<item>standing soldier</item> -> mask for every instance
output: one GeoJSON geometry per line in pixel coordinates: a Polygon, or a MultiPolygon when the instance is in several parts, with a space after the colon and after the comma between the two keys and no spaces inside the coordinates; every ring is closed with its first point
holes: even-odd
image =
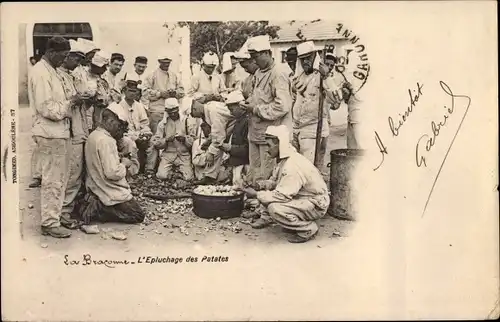
{"type": "Polygon", "coordinates": [[[32,132],[38,143],[42,173],[41,192],[41,218],[42,233],[57,238],[71,237],[71,231],[61,226],[60,219],[68,176],[68,171],[70,140],[70,129],[71,107],[80,104],[80,98],[76,95],[67,98],[61,78],[56,69],[61,65],[68,54],[70,49],[69,41],[61,37],[52,37],[47,44],[47,49],[43,57],[32,69],[28,90],[30,103],[35,112],[35,121],[32,132]]]}
{"type": "Polygon", "coordinates": [[[125,62],[125,59],[123,55],[119,53],[111,53],[110,63],[106,72],[104,73],[103,77],[108,83],[111,89],[112,97],[114,102],[121,102],[121,90],[124,84],[122,77],[118,76],[122,69],[125,62]]]}
{"type": "MultiPolygon", "coordinates": [[[[139,81],[139,88],[142,89],[142,82],[143,84],[146,77],[146,76],[145,72],[147,68],[148,59],[144,56],[138,56],[135,58],[134,69],[131,73],[132,75],[131,74],[132,79],[138,79],[139,81]]],[[[128,72],[125,76],[126,80],[128,72]]]]}
{"type": "Polygon", "coordinates": [[[153,154],[153,147],[150,140],[153,135],[150,129],[150,123],[144,106],[136,100],[138,90],[138,82],[136,81],[128,80],[125,88],[124,89],[124,97],[120,104],[122,107],[127,118],[128,124],[128,130],[124,135],[124,139],[129,138],[136,145],[131,147],[132,150],[136,148],[138,149],[141,171],[143,168],[147,172],[154,172],[157,154],[153,154]]]}
{"type": "Polygon", "coordinates": [[[159,67],[150,75],[145,78],[143,84],[143,92],[149,102],[149,109],[150,127],[153,133],[155,133],[159,122],[163,119],[165,111],[165,100],[168,98],[175,98],[179,100],[184,97],[184,89],[181,83],[180,76],[169,69],[173,58],[168,55],[158,58],[159,67]]]}
{"type": "Polygon", "coordinates": [[[286,63],[287,63],[291,70],[291,72],[290,76],[292,76],[295,72],[295,71],[297,64],[297,47],[293,46],[295,47],[291,47],[286,51],[285,56],[286,63]]]}
{"type": "MultiPolygon", "coordinates": [[[[293,80],[293,87],[296,94],[296,98],[292,109],[293,125],[293,144],[299,153],[305,156],[311,163],[315,163],[316,134],[318,126],[318,110],[321,97],[320,88],[320,81],[321,75],[318,70],[319,66],[320,58],[312,41],[300,43],[297,47],[298,59],[293,80]]],[[[327,104],[324,104],[323,110],[321,138],[325,138],[329,136],[328,117],[328,111],[327,104]]],[[[317,160],[316,165],[321,171],[324,160],[317,160]]]]}
{"type": "Polygon", "coordinates": [[[72,72],[73,76],[77,79],[86,79],[90,63],[96,52],[100,50],[95,43],[89,40],[82,38],[78,38],[77,41],[78,45],[81,49],[85,55],[85,57],[82,61],[80,65],[72,72]]]}
{"type": "Polygon", "coordinates": [[[274,166],[274,161],[267,153],[268,147],[265,140],[265,131],[269,125],[285,125],[292,133],[292,120],[290,112],[292,104],[291,90],[291,86],[288,72],[282,68],[282,66],[276,64],[272,56],[270,43],[268,35],[252,37],[248,42],[248,50],[251,56],[255,61],[259,68],[255,74],[255,86],[252,94],[244,104],[251,116],[249,124],[249,146],[250,168],[252,175],[253,182],[268,179],[274,166]]]}
{"type": "Polygon", "coordinates": [[[352,149],[359,149],[358,125],[359,121],[359,107],[362,102],[359,97],[359,93],[354,93],[352,86],[342,73],[338,72],[335,68],[337,61],[333,53],[327,53],[325,57],[325,64],[328,68],[329,73],[324,83],[325,87],[326,101],[331,109],[338,109],[342,103],[346,104],[348,109],[347,132],[347,148],[352,149]]]}
{"type": "Polygon", "coordinates": [[[227,52],[223,54],[222,67],[222,72],[221,76],[223,80],[225,87],[227,91],[232,91],[240,88],[240,81],[236,72],[236,67],[238,62],[235,57],[235,53],[231,52],[227,52]]]}
{"type": "Polygon", "coordinates": [[[191,90],[189,91],[189,95],[194,95],[195,100],[202,98],[203,103],[213,100],[221,101],[221,95],[225,89],[224,81],[220,75],[215,70],[219,63],[218,56],[211,52],[207,52],[203,57],[202,62],[202,68],[198,74],[193,76],[191,83],[191,90]]]}
{"type": "Polygon", "coordinates": [[[78,92],[91,98],[85,100],[86,107],[88,108],[87,119],[88,124],[91,124],[91,130],[95,129],[100,121],[100,115],[105,107],[112,101],[111,94],[111,89],[109,84],[103,77],[103,75],[106,70],[106,66],[109,62],[109,55],[102,51],[98,51],[91,60],[89,67],[88,72],[85,78],[75,78],[75,84],[78,92]]]}
{"type": "MultiPolygon", "coordinates": [[[[150,124],[150,128],[153,134],[156,133],[159,122],[164,119],[165,109],[165,99],[170,98],[182,99],[184,96],[184,88],[181,82],[181,77],[170,69],[172,58],[170,55],[165,55],[158,58],[159,67],[150,75],[144,79],[143,86],[144,100],[149,102],[148,113],[150,124]]],[[[150,153],[147,169],[150,171],[154,172],[157,166],[158,155],[158,151],[153,148],[150,153]],[[153,164],[149,163],[154,160],[153,164]]]]}
{"type": "Polygon", "coordinates": [[[347,149],[360,149],[359,136],[359,114],[360,106],[362,102],[357,93],[354,93],[352,86],[349,82],[345,82],[342,88],[343,95],[344,101],[347,105],[348,111],[348,120],[346,136],[347,136],[347,149]]]}
{"type": "Polygon", "coordinates": [[[241,86],[242,93],[245,99],[249,98],[253,91],[255,84],[255,74],[259,67],[251,57],[246,48],[242,48],[240,51],[236,52],[234,57],[238,60],[240,65],[249,75],[242,81],[241,86]]]}
{"type": "MultiPolygon", "coordinates": [[[[70,125],[70,130],[71,144],[69,150],[70,157],[68,181],[66,189],[60,221],[63,226],[70,229],[75,229],[78,222],[70,217],[74,209],[75,200],[80,190],[83,181],[84,157],[83,153],[84,149],[84,145],[89,133],[89,128],[87,124],[85,107],[81,101],[79,105],[71,105],[70,110],[71,114],[70,125]]],[[[81,62],[85,57],[83,50],[76,41],[70,40],[71,50],[61,66],[56,69],[60,74],[67,100],[78,93],[74,84],[74,78],[71,73],[81,62]]]]}

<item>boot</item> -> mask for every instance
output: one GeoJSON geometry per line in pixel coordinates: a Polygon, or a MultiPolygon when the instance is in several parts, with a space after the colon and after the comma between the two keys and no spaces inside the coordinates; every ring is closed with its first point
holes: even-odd
{"type": "Polygon", "coordinates": [[[288,237],[288,241],[291,243],[304,243],[312,239],[317,235],[318,231],[313,234],[307,237],[303,237],[297,234],[294,234],[288,237]]]}
{"type": "Polygon", "coordinates": [[[56,238],[67,238],[71,236],[71,231],[61,226],[57,227],[46,227],[42,226],[41,230],[43,235],[47,235],[56,238]]]}
{"type": "Polygon", "coordinates": [[[78,228],[79,224],[77,220],[72,218],[71,218],[70,214],[63,214],[62,216],[61,214],[60,221],[61,225],[66,228],[69,229],[73,230],[78,228]]]}
{"type": "Polygon", "coordinates": [[[36,188],[41,186],[41,180],[42,182],[41,178],[33,178],[31,182],[29,184],[29,188],[36,188]]]}
{"type": "Polygon", "coordinates": [[[256,222],[251,223],[251,227],[255,229],[261,229],[267,227],[271,225],[271,221],[260,218],[255,221],[256,222]]]}

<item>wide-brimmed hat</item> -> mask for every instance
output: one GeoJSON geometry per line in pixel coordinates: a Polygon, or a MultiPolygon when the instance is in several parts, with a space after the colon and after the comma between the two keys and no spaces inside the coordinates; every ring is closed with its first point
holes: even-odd
{"type": "Polygon", "coordinates": [[[297,53],[298,57],[302,57],[314,52],[317,50],[313,42],[311,41],[306,41],[308,42],[299,43],[301,44],[297,45],[297,53]]]}

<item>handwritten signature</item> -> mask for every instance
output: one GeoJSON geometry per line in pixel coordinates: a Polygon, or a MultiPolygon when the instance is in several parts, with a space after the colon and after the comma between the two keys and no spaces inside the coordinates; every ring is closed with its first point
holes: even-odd
{"type": "Polygon", "coordinates": [[[452,115],[455,110],[455,100],[460,98],[468,100],[467,106],[457,129],[443,159],[432,186],[425,204],[422,216],[423,217],[429,203],[438,179],[452,147],[466,117],[471,103],[471,97],[464,95],[455,95],[449,86],[444,82],[440,80],[440,85],[443,90],[451,99],[451,107],[444,106],[445,112],[443,116],[443,120],[438,123],[432,120],[431,124],[432,136],[425,134],[420,137],[416,145],[416,163],[417,167],[421,167],[422,165],[427,166],[426,159],[424,154],[431,151],[436,142],[436,139],[439,135],[441,130],[447,123],[448,118],[452,115]],[[425,144],[425,151],[421,151],[420,146],[423,139],[426,139],[425,144]]]}
{"type": "MultiPolygon", "coordinates": [[[[417,167],[427,167],[427,154],[431,152],[441,131],[445,129],[448,120],[455,111],[455,107],[458,99],[464,99],[468,100],[467,106],[457,129],[443,159],[432,186],[425,204],[422,216],[424,215],[431,198],[438,179],[452,147],[466,117],[471,103],[471,97],[464,95],[456,95],[444,81],[439,81],[441,88],[451,99],[451,105],[448,106],[444,105],[444,113],[441,121],[433,121],[430,123],[431,133],[422,135],[418,140],[415,149],[415,159],[417,167]]],[[[398,137],[402,128],[417,105],[418,100],[423,94],[422,89],[424,84],[417,83],[417,88],[413,91],[414,96],[409,88],[408,92],[410,97],[410,104],[403,114],[399,114],[400,118],[396,123],[392,117],[388,117],[389,127],[393,137],[398,137]]],[[[378,166],[372,170],[377,171],[385,161],[385,155],[388,155],[388,148],[377,131],[375,131],[375,140],[381,156],[381,160],[378,166]]]]}

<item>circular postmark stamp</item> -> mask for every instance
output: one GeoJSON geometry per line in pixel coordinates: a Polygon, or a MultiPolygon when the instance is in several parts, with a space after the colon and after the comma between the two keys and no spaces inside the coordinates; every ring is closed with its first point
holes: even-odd
{"type": "Polygon", "coordinates": [[[335,29],[338,37],[334,44],[325,46],[326,52],[331,51],[335,59],[335,63],[333,72],[341,75],[352,87],[353,93],[357,93],[365,84],[370,74],[370,65],[365,45],[361,42],[359,37],[351,30],[347,28],[342,24],[338,23],[335,29]]]}

